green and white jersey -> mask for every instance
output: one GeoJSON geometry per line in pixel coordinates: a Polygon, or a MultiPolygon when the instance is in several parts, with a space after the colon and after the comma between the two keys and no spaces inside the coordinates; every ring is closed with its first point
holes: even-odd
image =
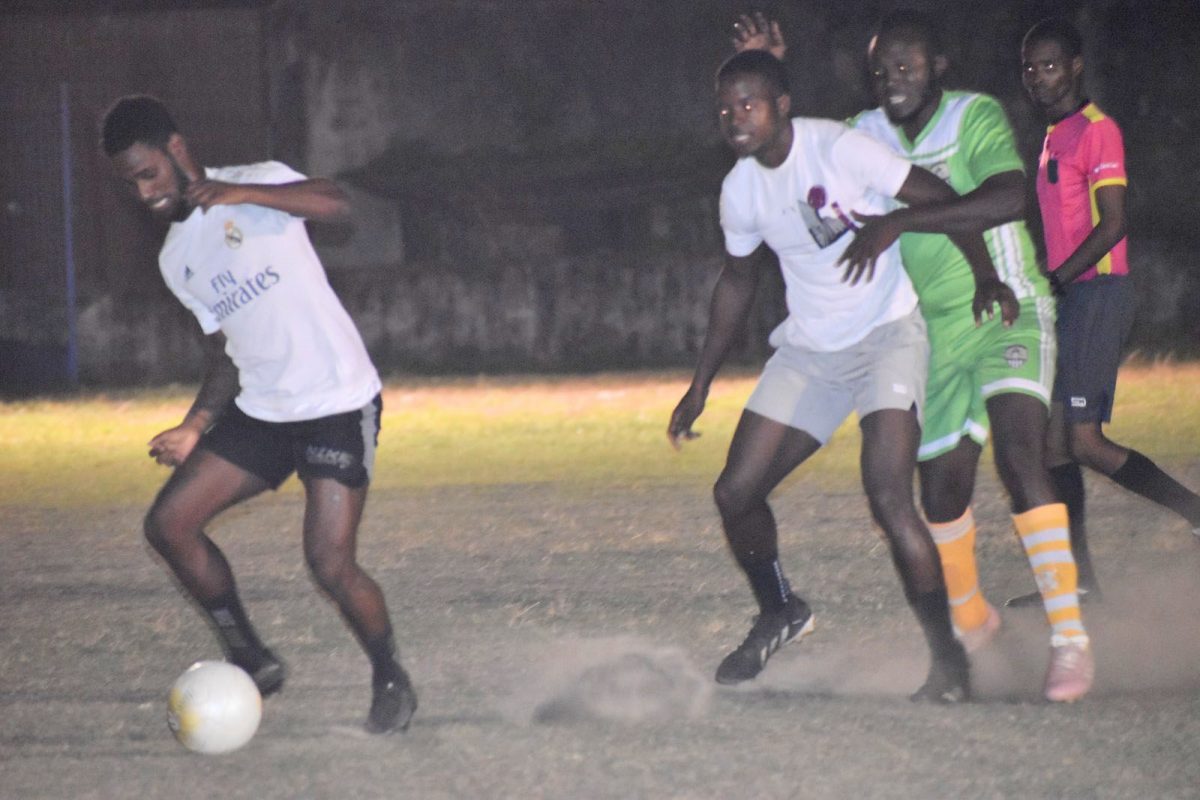
{"type": "MultiPolygon", "coordinates": [[[[994,175],[1023,168],[1010,125],[999,102],[988,95],[958,91],[943,91],[939,108],[915,141],[911,141],[902,129],[891,124],[882,109],[866,110],[850,120],[850,124],[884,143],[903,157],[941,177],[961,195],[968,194],[994,175]]],[[[941,315],[970,313],[975,281],[964,255],[946,236],[940,234],[906,233],[901,238],[902,260],[919,297],[922,311],[932,325],[941,315]]],[[[984,237],[1000,277],[1020,299],[1048,295],[1050,289],[1038,270],[1034,246],[1023,221],[1015,221],[985,231],[984,237]]]]}

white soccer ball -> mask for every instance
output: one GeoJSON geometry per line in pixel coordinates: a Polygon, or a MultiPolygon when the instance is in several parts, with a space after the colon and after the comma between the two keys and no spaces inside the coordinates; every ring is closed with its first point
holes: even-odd
{"type": "Polygon", "coordinates": [[[218,754],[232,751],[244,745],[253,737],[261,720],[262,698],[254,682],[244,670],[225,661],[201,661],[192,665],[176,680],[170,691],[168,703],[168,724],[178,741],[192,751],[207,754],[218,754]]]}

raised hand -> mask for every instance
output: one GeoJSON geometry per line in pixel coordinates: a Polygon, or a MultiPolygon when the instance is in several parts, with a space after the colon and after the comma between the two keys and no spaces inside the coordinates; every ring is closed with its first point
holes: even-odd
{"type": "Polygon", "coordinates": [[[741,14],[733,24],[732,44],[736,52],[747,50],[766,50],[782,61],[786,53],[786,44],[780,30],[778,22],[767,18],[760,10],[749,14],[741,14]]]}

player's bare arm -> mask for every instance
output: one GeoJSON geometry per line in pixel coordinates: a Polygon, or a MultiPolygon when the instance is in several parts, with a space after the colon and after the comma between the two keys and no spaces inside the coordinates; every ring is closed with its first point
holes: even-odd
{"type": "Polygon", "coordinates": [[[732,44],[736,52],[756,49],[768,51],[782,62],[786,53],[786,44],[777,21],[769,18],[760,11],[740,15],[733,24],[732,44]]]}
{"type": "Polygon", "coordinates": [[[149,455],[164,466],[177,466],[188,457],[203,433],[211,426],[220,412],[237,393],[239,388],[237,368],[225,352],[225,336],[218,332],[203,338],[205,375],[196,398],[181,424],[158,434],[149,441],[149,455]]]}
{"type": "MultiPolygon", "coordinates": [[[[921,219],[903,212],[918,212],[925,209],[946,209],[965,202],[969,196],[958,196],[950,186],[927,170],[914,165],[896,197],[908,207],[882,216],[855,215],[863,225],[839,261],[847,266],[842,280],[855,284],[861,279],[872,280],[876,259],[904,233],[914,229],[907,226],[907,219],[921,219]]],[[[972,270],[976,287],[972,305],[976,324],[981,324],[984,317],[994,319],[995,307],[999,307],[1003,324],[1011,325],[1019,316],[1019,304],[1012,290],[1000,280],[982,236],[982,230],[993,225],[978,218],[973,228],[964,224],[962,217],[950,224],[953,214],[946,214],[946,229],[940,231],[933,226],[918,228],[921,232],[943,233],[962,251],[972,270]]],[[[1011,178],[1006,178],[992,187],[991,195],[1011,191],[1011,178]]],[[[1004,206],[1003,198],[990,200],[997,206],[1004,206]]],[[[1019,171],[1005,174],[1019,176],[1019,171]]]]}
{"type": "Polygon", "coordinates": [[[318,222],[343,223],[349,216],[349,202],[346,194],[332,181],[322,177],[289,183],[279,184],[236,184],[206,179],[195,180],[189,183],[186,193],[188,203],[206,210],[218,205],[254,204],[276,209],[298,217],[318,222]]]}
{"type": "Polygon", "coordinates": [[[679,450],[683,441],[699,436],[692,429],[693,424],[703,411],[711,383],[727,355],[738,332],[743,329],[753,304],[765,256],[765,246],[761,246],[749,256],[738,257],[727,254],[724,268],[714,288],[710,308],[708,329],[691,385],[672,413],[667,433],[672,446],[679,450]]]}
{"type": "MultiPolygon", "coordinates": [[[[972,233],[1024,218],[1025,210],[1024,175],[1017,169],[989,177],[977,188],[968,194],[896,210],[889,215],[904,232],[941,233],[972,233]]],[[[872,218],[867,215],[854,214],[861,222],[872,218]]]]}
{"type": "Polygon", "coordinates": [[[1057,284],[1056,288],[1068,285],[1102,259],[1126,235],[1125,201],[1126,187],[1122,185],[1109,185],[1098,188],[1095,193],[1096,206],[1099,219],[1092,231],[1079,246],[1053,273],[1052,283],[1057,284]]]}
{"type": "MultiPolygon", "coordinates": [[[[838,263],[846,266],[842,280],[855,286],[861,279],[872,280],[877,259],[894,244],[905,230],[900,213],[904,208],[882,215],[855,215],[863,224],[840,257],[838,263]]],[[[895,198],[908,205],[924,205],[953,202],[960,197],[946,183],[924,168],[913,165],[895,198]]]]}

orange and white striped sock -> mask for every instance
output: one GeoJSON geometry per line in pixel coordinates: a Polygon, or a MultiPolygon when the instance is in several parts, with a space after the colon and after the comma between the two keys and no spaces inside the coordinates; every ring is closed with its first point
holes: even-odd
{"type": "Polygon", "coordinates": [[[1069,643],[1088,644],[1088,637],[1082,621],[1077,592],[1077,569],[1070,547],[1068,514],[1065,504],[1055,503],[1037,507],[1013,516],[1015,526],[1034,573],[1052,631],[1052,646],[1061,646],[1069,643]]]}
{"type": "Polygon", "coordinates": [[[949,600],[953,625],[959,635],[973,631],[981,627],[988,619],[988,607],[985,599],[979,589],[977,568],[974,550],[976,530],[972,511],[969,507],[959,519],[946,523],[929,523],[928,527],[939,553],[949,600]]]}

